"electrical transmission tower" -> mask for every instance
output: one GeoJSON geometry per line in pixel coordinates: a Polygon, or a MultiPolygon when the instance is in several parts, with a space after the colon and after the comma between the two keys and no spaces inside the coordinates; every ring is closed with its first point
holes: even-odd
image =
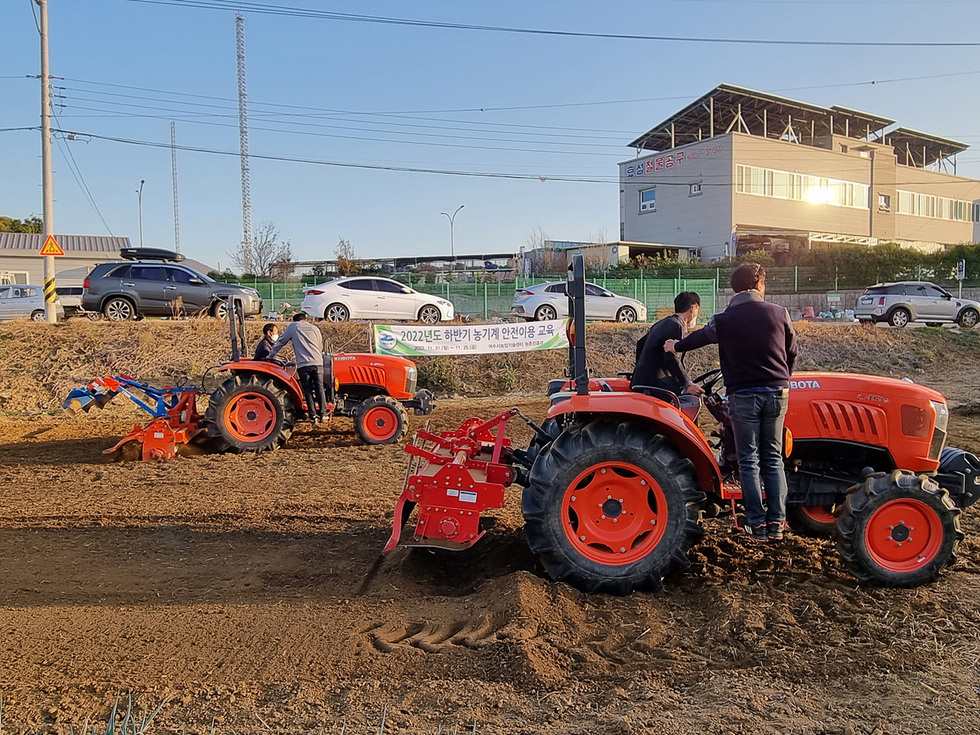
{"type": "Polygon", "coordinates": [[[247,92],[245,53],[244,16],[239,13],[236,17],[236,39],[239,107],[240,146],[242,193],[243,235],[242,254],[243,265],[248,264],[251,271],[253,244],[250,187],[249,151],[248,138],[247,92]]]}
{"type": "Polygon", "coordinates": [[[172,169],[173,187],[174,223],[175,251],[180,254],[179,212],[178,197],[177,149],[176,142],[175,122],[171,121],[171,128],[172,169]]]}

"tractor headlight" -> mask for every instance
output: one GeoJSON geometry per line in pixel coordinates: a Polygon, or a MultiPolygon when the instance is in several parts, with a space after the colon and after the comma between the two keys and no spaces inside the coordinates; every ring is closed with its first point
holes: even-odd
{"type": "Polygon", "coordinates": [[[946,440],[948,428],[949,414],[948,405],[944,402],[929,401],[936,415],[934,431],[928,455],[930,459],[939,459],[946,440]]]}
{"type": "Polygon", "coordinates": [[[414,365],[406,368],[406,392],[409,393],[414,394],[416,390],[417,380],[417,367],[414,365]]]}

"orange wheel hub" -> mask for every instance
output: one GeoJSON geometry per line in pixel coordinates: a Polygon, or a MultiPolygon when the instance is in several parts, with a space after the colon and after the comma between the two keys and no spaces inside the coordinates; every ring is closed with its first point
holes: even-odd
{"type": "Polygon", "coordinates": [[[627,565],[645,557],[657,546],[664,534],[667,520],[666,497],[661,487],[650,474],[633,464],[622,462],[604,462],[596,465],[581,473],[568,487],[562,501],[562,520],[565,534],[576,550],[589,560],[606,565],[627,565]]]}
{"type": "Polygon", "coordinates": [[[365,432],[373,439],[377,441],[383,441],[389,439],[396,433],[398,426],[398,422],[397,417],[391,409],[379,406],[371,408],[367,411],[364,417],[363,424],[365,432]]]}
{"type": "Polygon", "coordinates": [[[873,560],[883,568],[893,572],[912,572],[931,562],[939,551],[943,542],[943,530],[941,520],[936,512],[928,505],[920,501],[906,498],[889,502],[874,512],[869,519],[866,530],[866,545],[873,560]]]}
{"type": "Polygon", "coordinates": [[[268,437],[274,429],[277,417],[276,407],[271,399],[264,395],[256,393],[242,393],[232,398],[226,407],[224,413],[225,424],[230,434],[238,440],[249,442],[260,441],[268,437]]]}

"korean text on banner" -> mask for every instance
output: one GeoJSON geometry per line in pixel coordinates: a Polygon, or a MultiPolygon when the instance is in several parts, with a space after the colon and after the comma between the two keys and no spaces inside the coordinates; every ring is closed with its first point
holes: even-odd
{"type": "Polygon", "coordinates": [[[375,324],[373,330],[375,353],[394,355],[436,355],[504,353],[537,350],[568,348],[566,330],[567,318],[518,324],[496,324],[425,326],[375,324]]]}

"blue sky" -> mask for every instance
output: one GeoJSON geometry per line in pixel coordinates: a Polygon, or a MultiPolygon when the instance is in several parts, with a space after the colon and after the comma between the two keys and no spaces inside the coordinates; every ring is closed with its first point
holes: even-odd
{"type": "MultiPolygon", "coordinates": [[[[785,46],[584,38],[381,24],[246,12],[250,150],[253,155],[321,162],[251,160],[253,223],[274,222],[298,259],[332,258],[339,238],[349,239],[359,257],[449,253],[449,219],[439,214],[466,205],[455,219],[455,253],[514,252],[537,230],[562,241],[618,237],[617,163],[633,156],[626,143],[723,81],[826,106],[836,104],[894,118],[900,125],[980,146],[980,55],[975,47],[785,46]],[[383,170],[367,166],[508,175],[502,178],[383,170]]],[[[137,189],[142,178],[144,245],[174,247],[174,209],[169,141],[173,119],[179,146],[223,152],[178,151],[181,247],[192,258],[228,267],[242,233],[234,11],[121,0],[49,0],[51,70],[59,93],[56,126],[79,134],[54,144],[56,232],[139,237],[137,189]]],[[[980,1],[785,0],[553,0],[473,2],[449,0],[331,2],[266,0],[259,5],[462,24],[579,32],[735,39],[810,40],[845,42],[976,42],[980,1]]],[[[0,6],[4,40],[0,58],[0,215],[23,217],[42,212],[39,132],[6,129],[39,125],[39,52],[31,0],[5,0],[0,6]]],[[[958,157],[958,173],[980,179],[980,152],[970,149],[958,157]]]]}

